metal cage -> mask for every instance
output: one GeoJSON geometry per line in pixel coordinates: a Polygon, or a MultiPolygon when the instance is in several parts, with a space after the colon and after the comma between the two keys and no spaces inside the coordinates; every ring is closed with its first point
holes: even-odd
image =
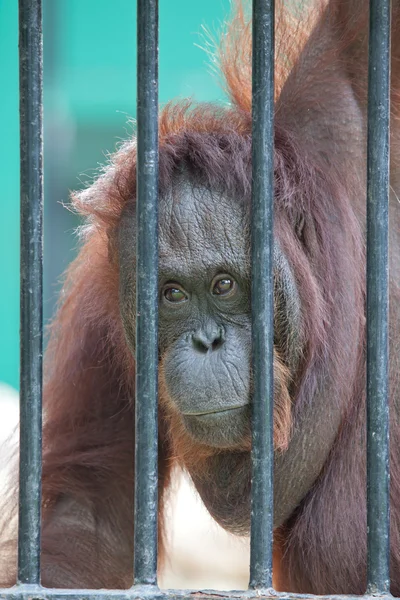
{"type": "MultiPolygon", "coordinates": [[[[245,592],[192,592],[181,590],[160,591],[157,586],[157,279],[158,243],[157,237],[158,137],[158,0],[138,0],[137,174],[138,226],[137,282],[138,288],[136,426],[134,545],[134,586],[128,590],[67,590],[42,588],[40,581],[42,330],[42,210],[43,204],[42,145],[42,47],[41,0],[19,0],[21,197],[21,370],[20,481],[18,555],[18,584],[12,588],[0,590],[2,600],[44,600],[113,598],[117,600],[192,598],[199,594],[203,598],[221,597],[246,598],[289,596],[272,591],[273,461],[272,427],[273,353],[273,216],[274,0],[253,0],[253,125],[252,314],[258,325],[253,327],[254,411],[252,466],[251,573],[249,590],[245,592]]],[[[367,233],[367,306],[368,524],[368,594],[389,595],[389,436],[387,392],[388,382],[388,243],[390,0],[370,0],[367,233]]]]}

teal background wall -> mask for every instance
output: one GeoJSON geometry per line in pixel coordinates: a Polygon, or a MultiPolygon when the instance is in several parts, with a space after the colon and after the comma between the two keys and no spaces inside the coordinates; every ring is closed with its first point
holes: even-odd
{"type": "MultiPolygon", "coordinates": [[[[69,189],[79,189],[93,177],[98,167],[121,139],[125,138],[133,131],[127,120],[135,116],[136,88],[136,2],[130,0],[43,0],[44,48],[44,136],[45,202],[44,297],[45,322],[51,317],[59,288],[60,275],[75,255],[77,243],[73,230],[79,223],[61,204],[68,202],[69,189]]],[[[18,389],[19,353],[19,204],[18,41],[18,0],[1,0],[0,5],[0,133],[1,208],[0,229],[0,380],[18,389]]],[[[202,25],[214,32],[219,30],[230,9],[230,0],[204,0],[197,2],[182,0],[160,0],[160,104],[172,98],[192,96],[199,101],[224,101],[225,97],[219,83],[211,73],[210,62],[205,52],[196,45],[204,46],[202,25]]]]}

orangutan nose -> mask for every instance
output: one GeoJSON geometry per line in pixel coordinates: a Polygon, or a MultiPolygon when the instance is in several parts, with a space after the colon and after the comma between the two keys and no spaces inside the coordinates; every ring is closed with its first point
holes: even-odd
{"type": "Polygon", "coordinates": [[[202,353],[206,353],[210,351],[216,350],[222,346],[225,340],[224,332],[223,328],[216,325],[212,325],[214,326],[202,327],[192,334],[192,342],[194,347],[198,352],[202,353]]]}

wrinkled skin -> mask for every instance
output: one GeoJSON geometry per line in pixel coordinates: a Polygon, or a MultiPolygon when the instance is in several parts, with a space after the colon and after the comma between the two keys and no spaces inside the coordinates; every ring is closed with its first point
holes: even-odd
{"type": "MultiPolygon", "coordinates": [[[[227,448],[238,445],[249,430],[249,406],[251,399],[250,364],[251,340],[250,305],[250,277],[247,228],[249,219],[244,207],[236,202],[232,211],[232,202],[225,198],[220,199],[206,190],[193,187],[181,182],[171,193],[160,201],[159,328],[159,350],[162,357],[166,384],[170,398],[181,415],[185,427],[194,439],[216,447],[227,448]],[[217,294],[213,289],[221,276],[233,286],[228,293],[217,294]],[[166,292],[170,286],[181,291],[182,300],[175,302],[166,300],[166,292]]],[[[133,332],[131,301],[122,293],[121,310],[125,320],[129,322],[128,331],[133,332]]],[[[133,256],[126,262],[125,254],[134,250],[125,243],[126,235],[123,229],[121,248],[123,254],[122,271],[125,277],[127,263],[132,265],[133,256]]],[[[130,287],[135,283],[127,272],[130,282],[126,288],[131,299],[135,295],[130,287]]],[[[130,232],[132,225],[131,220],[126,226],[130,232]]]]}

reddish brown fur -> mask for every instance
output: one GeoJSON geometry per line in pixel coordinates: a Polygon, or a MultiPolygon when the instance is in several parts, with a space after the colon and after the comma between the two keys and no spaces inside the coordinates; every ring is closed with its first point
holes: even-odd
{"type": "MultiPolygon", "coordinates": [[[[275,158],[276,202],[276,235],[295,275],[303,310],[302,335],[306,341],[299,370],[291,374],[276,353],[275,378],[281,401],[275,407],[275,447],[283,453],[290,442],[292,427],[313,394],[318,377],[325,376],[330,382],[331,404],[341,410],[341,429],[322,473],[290,519],[276,533],[275,561],[280,574],[274,578],[279,589],[319,593],[364,592],[365,583],[366,523],[365,519],[364,268],[365,131],[367,3],[363,0],[332,0],[326,12],[318,7],[301,23],[283,9],[278,11],[275,158]],[[307,217],[302,241],[293,232],[301,214],[307,217]],[[352,285],[353,295],[350,309],[345,294],[344,281],[352,285]],[[310,23],[319,23],[310,36],[310,23]],[[292,383],[296,392],[288,394],[292,383]]],[[[74,205],[89,221],[82,250],[68,272],[60,307],[52,328],[46,363],[43,481],[43,567],[45,584],[75,586],[78,573],[80,585],[92,587],[123,587],[131,585],[132,523],[134,361],[127,346],[118,309],[118,265],[115,235],[124,206],[136,198],[136,143],[130,141],[115,155],[112,162],[91,188],[74,197],[74,205]],[[72,523],[56,504],[66,491],[80,503],[81,521],[72,523]]],[[[168,189],[179,165],[184,164],[203,184],[232,195],[250,198],[251,118],[249,31],[240,4],[221,52],[221,63],[233,105],[229,110],[210,105],[194,106],[187,102],[167,105],[160,117],[160,193],[168,189]]],[[[211,477],[207,462],[215,451],[190,441],[168,397],[160,368],[160,506],[174,460],[211,477]]],[[[394,266],[400,255],[400,207],[391,204],[393,271],[391,294],[391,405],[399,406],[399,275],[394,266]]],[[[400,430],[397,412],[392,407],[392,592],[400,595],[400,430]]],[[[393,186],[399,184],[400,139],[398,122],[400,102],[400,7],[396,0],[393,21],[393,93],[392,160],[393,186]]],[[[0,575],[0,582],[11,582],[9,566],[0,575]]]]}

